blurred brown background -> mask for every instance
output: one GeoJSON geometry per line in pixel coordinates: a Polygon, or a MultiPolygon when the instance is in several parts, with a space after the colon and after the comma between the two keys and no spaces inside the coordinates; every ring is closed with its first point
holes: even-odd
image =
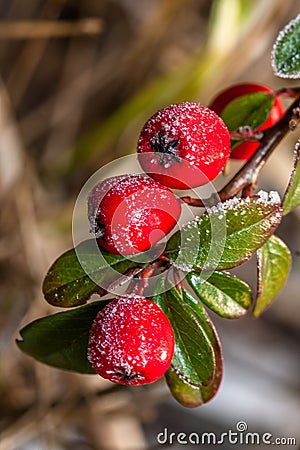
{"type": "MultiPolygon", "coordinates": [[[[299,210],[287,217],[279,232],[291,248],[294,266],[287,285],[272,308],[256,321],[250,317],[230,322],[213,317],[223,342],[225,361],[225,377],[219,393],[211,403],[193,411],[186,410],[171,399],[164,383],[133,389],[115,386],[97,377],[67,373],[39,364],[19,351],[14,342],[20,328],[31,320],[57,311],[44,302],[41,292],[41,282],[49,266],[59,254],[72,246],[71,224],[73,207],[82,185],[93,172],[111,160],[134,151],[138,133],[145,120],[161,106],[184,100],[199,101],[206,105],[219,89],[238,81],[263,82],[275,88],[294,84],[273,77],[270,61],[270,52],[278,31],[299,12],[299,1],[195,0],[0,0],[0,195],[1,207],[0,230],[1,325],[0,400],[0,450],[7,450],[103,450],[139,450],[160,448],[155,436],[166,427],[172,432],[225,432],[240,420],[246,421],[250,431],[269,432],[276,436],[299,437],[300,412],[299,407],[299,271],[300,265],[299,210]]],[[[284,192],[291,167],[293,146],[300,133],[296,132],[283,142],[264,170],[261,187],[284,192]]],[[[238,272],[254,286],[255,263],[251,261],[238,272]]],[[[182,448],[178,443],[171,448],[182,448]]]]}

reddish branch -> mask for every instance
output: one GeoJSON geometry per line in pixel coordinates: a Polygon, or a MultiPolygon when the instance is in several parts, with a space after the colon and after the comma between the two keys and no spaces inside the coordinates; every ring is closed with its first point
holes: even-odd
{"type": "Polygon", "coordinates": [[[164,266],[168,266],[170,263],[169,259],[165,255],[161,255],[161,256],[152,262],[142,269],[139,269],[136,273],[132,273],[132,279],[126,291],[136,295],[142,296],[144,291],[147,286],[149,282],[149,278],[153,275],[154,272],[164,266]]]}

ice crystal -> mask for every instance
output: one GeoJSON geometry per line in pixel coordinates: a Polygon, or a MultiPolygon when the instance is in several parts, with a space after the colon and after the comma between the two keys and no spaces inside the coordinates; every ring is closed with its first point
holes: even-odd
{"type": "Polygon", "coordinates": [[[300,78],[300,13],[296,18],[291,21],[280,31],[273,47],[272,56],[272,65],[275,75],[282,78],[296,79],[300,78]]]}

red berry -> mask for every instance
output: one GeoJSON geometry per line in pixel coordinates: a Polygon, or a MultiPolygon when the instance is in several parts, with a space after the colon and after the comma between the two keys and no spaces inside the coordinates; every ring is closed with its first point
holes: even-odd
{"type": "Polygon", "coordinates": [[[97,185],[90,193],[88,199],[88,215],[92,230],[95,234],[100,246],[113,253],[126,255],[133,254],[147,250],[167,234],[176,224],[181,212],[180,202],[168,188],[147,177],[139,175],[124,175],[110,178],[97,185]]]}
{"type": "Polygon", "coordinates": [[[101,376],[119,384],[137,385],[151,383],[160,378],[167,370],[171,363],[174,351],[174,335],[173,330],[168,319],[161,309],[151,301],[143,297],[130,295],[116,298],[103,308],[97,315],[92,326],[89,342],[88,358],[96,372],[101,376]]]}
{"type": "Polygon", "coordinates": [[[146,122],[141,132],[138,143],[139,161],[146,173],[156,180],[171,188],[180,189],[188,189],[206,184],[220,173],[225,164],[230,152],[230,140],[229,133],[222,119],[211,110],[197,103],[184,102],[179,104],[173,104],[157,112],[146,122]]]}
{"type": "MultiPolygon", "coordinates": [[[[219,115],[222,115],[222,112],[229,103],[239,97],[244,95],[258,92],[262,92],[274,95],[274,91],[265,85],[252,83],[241,83],[228,88],[221,92],[213,101],[209,107],[219,115]]],[[[259,143],[255,142],[244,141],[233,149],[230,155],[230,158],[248,160],[255,152],[259,148],[259,143]]],[[[282,103],[278,98],[274,98],[273,106],[267,119],[257,130],[261,131],[269,128],[279,121],[284,114],[284,109],[282,103]]]]}

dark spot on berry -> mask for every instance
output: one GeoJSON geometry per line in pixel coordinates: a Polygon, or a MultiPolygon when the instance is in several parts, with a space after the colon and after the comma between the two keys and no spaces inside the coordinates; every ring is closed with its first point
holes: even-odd
{"type": "Polygon", "coordinates": [[[115,370],[115,374],[117,375],[119,379],[127,383],[128,384],[133,381],[138,380],[143,378],[140,372],[136,372],[128,368],[123,368],[123,367],[115,370]]]}
{"type": "Polygon", "coordinates": [[[154,135],[154,136],[150,141],[150,146],[155,152],[160,154],[160,164],[166,167],[167,165],[172,163],[176,161],[176,162],[180,162],[179,152],[178,147],[179,139],[175,139],[169,142],[167,142],[165,137],[161,131],[160,131],[154,135]]]}

